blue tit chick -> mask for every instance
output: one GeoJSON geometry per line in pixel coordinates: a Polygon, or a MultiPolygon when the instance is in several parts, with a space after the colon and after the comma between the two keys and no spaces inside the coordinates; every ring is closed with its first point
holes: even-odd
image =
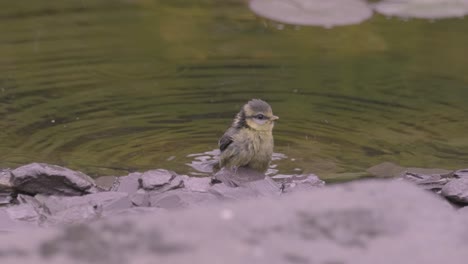
{"type": "Polygon", "coordinates": [[[230,128],[224,134],[219,141],[219,147],[221,152],[219,162],[219,168],[226,168],[232,170],[236,170],[240,167],[244,167],[252,169],[256,171],[264,173],[268,168],[272,158],[274,143],[272,131],[274,126],[274,121],[279,118],[273,114],[271,106],[263,100],[257,99],[253,99],[246,103],[235,117],[230,128]]]}

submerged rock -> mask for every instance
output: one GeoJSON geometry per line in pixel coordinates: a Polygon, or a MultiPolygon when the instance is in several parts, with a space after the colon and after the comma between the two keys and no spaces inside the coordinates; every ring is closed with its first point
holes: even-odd
{"type": "Polygon", "coordinates": [[[258,15],[278,22],[295,25],[309,25],[329,27],[356,24],[360,23],[368,19],[372,16],[373,12],[365,1],[357,0],[329,0],[325,1],[321,0],[251,0],[248,5],[252,11],[258,15]]]}
{"type": "Polygon", "coordinates": [[[92,178],[80,172],[71,170],[63,167],[41,163],[32,163],[18,168],[12,171],[11,183],[13,188],[19,192],[26,193],[33,195],[38,193],[52,195],[81,195],[96,192],[95,184],[92,178]]]}

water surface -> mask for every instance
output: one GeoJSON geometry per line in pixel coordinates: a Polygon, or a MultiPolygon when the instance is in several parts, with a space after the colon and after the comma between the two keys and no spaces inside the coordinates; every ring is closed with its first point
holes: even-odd
{"type": "Polygon", "coordinates": [[[219,138],[243,103],[252,98],[262,98],[271,104],[276,115],[280,116],[274,131],[277,152],[288,156],[275,163],[280,173],[315,173],[326,179],[347,179],[382,161],[393,161],[404,166],[445,168],[452,169],[466,167],[468,158],[468,56],[468,20],[455,18],[437,21],[389,19],[378,14],[360,25],[329,28],[281,25],[256,17],[242,1],[187,0],[181,1],[132,0],[122,1],[31,1],[0,2],[0,151],[0,167],[15,167],[32,162],[47,162],[81,170],[91,175],[122,175],[132,171],[159,168],[172,169],[179,173],[190,173],[194,170],[186,165],[194,158],[188,155],[216,149],[219,138]]]}

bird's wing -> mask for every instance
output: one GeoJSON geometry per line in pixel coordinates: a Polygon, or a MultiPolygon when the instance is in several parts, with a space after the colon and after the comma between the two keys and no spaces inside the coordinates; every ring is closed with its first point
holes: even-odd
{"type": "Polygon", "coordinates": [[[218,144],[219,146],[220,151],[223,152],[233,141],[232,137],[235,131],[235,129],[233,128],[229,128],[219,140],[218,144]]]}

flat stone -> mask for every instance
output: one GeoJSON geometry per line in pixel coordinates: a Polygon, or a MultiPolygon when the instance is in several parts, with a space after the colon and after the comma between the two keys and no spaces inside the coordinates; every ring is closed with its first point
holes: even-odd
{"type": "Polygon", "coordinates": [[[214,195],[210,193],[191,192],[183,189],[179,189],[168,192],[160,193],[154,193],[150,197],[150,206],[153,207],[168,209],[187,208],[187,207],[218,203],[220,199],[214,195]]]}
{"type": "Polygon", "coordinates": [[[131,198],[130,198],[133,205],[139,207],[146,207],[150,206],[150,199],[149,201],[150,196],[149,193],[142,189],[139,189],[138,191],[131,195],[131,198]]]}
{"type": "Polygon", "coordinates": [[[184,189],[194,192],[208,192],[208,191],[211,187],[210,183],[211,181],[212,180],[208,177],[190,177],[185,175],[181,175],[180,178],[183,182],[184,189]]]}
{"type": "Polygon", "coordinates": [[[462,178],[468,178],[468,169],[460,169],[462,170],[458,170],[453,173],[455,177],[462,178]]]}
{"type": "Polygon", "coordinates": [[[2,235],[2,233],[9,232],[17,232],[23,230],[25,230],[25,228],[28,228],[33,227],[29,224],[21,221],[17,221],[13,220],[9,213],[7,212],[6,208],[0,208],[0,235],[2,235]]]}
{"type": "Polygon", "coordinates": [[[86,175],[78,171],[74,171],[63,167],[41,163],[33,163],[17,168],[11,172],[12,176],[11,181],[13,187],[20,192],[28,193],[33,195],[38,193],[52,195],[80,195],[95,192],[95,185],[93,179],[86,175]]]}
{"type": "Polygon", "coordinates": [[[407,172],[403,174],[402,178],[418,185],[425,189],[435,191],[440,191],[443,187],[443,186],[449,182],[449,178],[446,177],[440,174],[434,174],[430,175],[418,173],[416,173],[407,172]]]}
{"type": "Polygon", "coordinates": [[[468,178],[464,177],[463,178],[455,179],[450,180],[448,183],[443,186],[441,194],[447,198],[448,199],[455,202],[466,204],[468,204],[468,178]]]}
{"type": "Polygon", "coordinates": [[[48,196],[36,196],[36,199],[49,209],[50,213],[52,214],[72,208],[83,205],[88,205],[92,207],[96,207],[102,208],[102,211],[106,211],[120,209],[124,209],[128,208],[132,206],[128,193],[118,192],[99,192],[101,193],[90,194],[82,196],[72,197],[48,196]]]}
{"type": "Polygon", "coordinates": [[[115,187],[115,191],[128,193],[130,195],[134,194],[140,187],[140,178],[142,174],[143,173],[134,172],[136,173],[130,173],[129,175],[120,177],[118,179],[118,183],[116,189],[115,187]]]}
{"type": "Polygon", "coordinates": [[[280,187],[283,192],[289,192],[287,193],[299,191],[310,190],[317,188],[325,187],[325,182],[318,177],[317,175],[313,174],[301,174],[299,175],[276,175],[273,179],[277,180],[281,184],[280,187]]]}
{"type": "Polygon", "coordinates": [[[141,175],[141,185],[143,189],[148,190],[154,190],[162,187],[171,183],[171,181],[178,175],[173,172],[166,170],[162,169],[158,169],[156,170],[151,170],[146,172],[141,175]]]}
{"type": "Polygon", "coordinates": [[[262,180],[267,176],[265,174],[249,168],[245,167],[239,167],[234,170],[223,168],[213,175],[213,178],[218,181],[220,181],[226,185],[231,187],[235,187],[242,186],[244,183],[262,180]]]}

